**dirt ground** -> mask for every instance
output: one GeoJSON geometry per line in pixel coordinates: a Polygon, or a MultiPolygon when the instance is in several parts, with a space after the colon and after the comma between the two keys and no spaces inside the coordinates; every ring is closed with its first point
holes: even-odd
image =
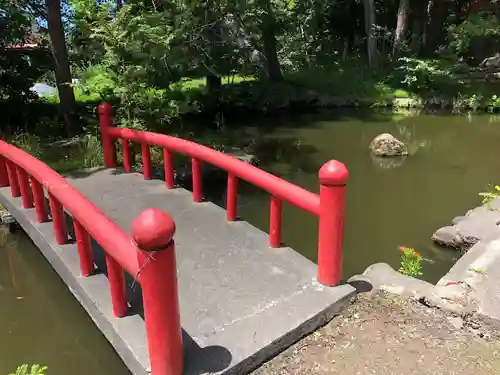
{"type": "Polygon", "coordinates": [[[472,315],[463,319],[423,305],[408,299],[378,291],[358,295],[353,303],[327,325],[303,339],[252,373],[252,375],[310,374],[375,375],[483,375],[500,374],[500,328],[492,322],[486,322],[472,315]]]}

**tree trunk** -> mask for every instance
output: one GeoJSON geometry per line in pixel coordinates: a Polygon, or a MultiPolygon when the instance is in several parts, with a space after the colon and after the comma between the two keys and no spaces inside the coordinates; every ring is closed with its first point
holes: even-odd
{"type": "Polygon", "coordinates": [[[276,22],[272,7],[270,0],[260,0],[259,2],[262,12],[261,20],[260,24],[263,44],[263,50],[267,66],[267,73],[271,81],[281,81],[283,78],[281,68],[277,54],[277,43],[275,34],[276,28],[276,22]]]}
{"type": "Polygon", "coordinates": [[[426,30],[424,38],[424,51],[427,55],[431,55],[435,53],[438,46],[442,43],[443,39],[443,24],[446,13],[447,3],[441,0],[429,0],[427,7],[427,21],[426,30]]]}
{"type": "Polygon", "coordinates": [[[122,8],[123,4],[123,0],[116,0],[116,10],[118,10],[122,8]]]}
{"type": "Polygon", "coordinates": [[[412,3],[412,25],[410,47],[411,52],[415,55],[419,55],[422,49],[422,45],[425,32],[427,9],[427,5],[425,1],[423,3],[421,0],[417,1],[414,0],[412,3]]]}
{"type": "Polygon", "coordinates": [[[370,68],[376,68],[378,65],[378,57],[377,42],[375,34],[376,17],[375,16],[375,7],[374,0],[364,0],[364,18],[365,30],[367,38],[367,44],[368,62],[370,68]]]}
{"type": "Polygon", "coordinates": [[[410,4],[410,0],[400,0],[399,5],[397,16],[397,24],[395,33],[394,44],[393,48],[394,56],[397,58],[400,54],[402,50],[403,45],[406,40],[406,35],[408,28],[409,18],[410,4]]]}
{"type": "Polygon", "coordinates": [[[74,93],[72,85],[72,78],[61,17],[61,0],[46,0],[47,12],[48,30],[50,38],[52,54],[54,59],[55,67],[55,74],[58,90],[60,102],[60,110],[64,117],[66,129],[66,135],[69,137],[76,135],[79,130],[76,119],[76,105],[74,93]]]}

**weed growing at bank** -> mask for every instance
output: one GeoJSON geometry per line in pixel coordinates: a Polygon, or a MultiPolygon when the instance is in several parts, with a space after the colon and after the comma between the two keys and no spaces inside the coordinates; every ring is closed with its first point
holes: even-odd
{"type": "Polygon", "coordinates": [[[408,276],[417,277],[423,275],[422,268],[422,256],[416,251],[414,249],[403,246],[399,248],[402,252],[400,266],[398,270],[401,274],[408,276]]]}

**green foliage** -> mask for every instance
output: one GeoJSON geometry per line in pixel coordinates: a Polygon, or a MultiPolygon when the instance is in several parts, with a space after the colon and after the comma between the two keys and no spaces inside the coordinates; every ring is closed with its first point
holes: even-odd
{"type": "Polygon", "coordinates": [[[495,185],[495,186],[490,188],[490,191],[484,192],[480,192],[478,195],[483,198],[482,199],[482,203],[484,206],[484,204],[488,206],[491,210],[491,203],[495,200],[500,197],[500,187],[499,185],[495,185]]]}
{"type": "Polygon", "coordinates": [[[30,368],[28,364],[25,364],[18,366],[15,372],[8,374],[11,375],[45,375],[47,369],[49,369],[45,366],[42,366],[37,364],[33,365],[30,368]]]}
{"type": "Polygon", "coordinates": [[[402,246],[400,249],[402,253],[401,256],[400,268],[398,270],[401,274],[408,276],[417,277],[423,275],[422,268],[422,256],[416,251],[414,249],[402,246]]]}
{"type": "Polygon", "coordinates": [[[29,90],[36,81],[47,69],[46,52],[42,49],[29,50],[20,48],[28,39],[33,18],[30,14],[22,11],[21,6],[23,3],[21,0],[21,4],[15,4],[11,2],[2,2],[0,8],[0,100],[8,100],[17,105],[34,99],[35,95],[29,90]]]}
{"type": "Polygon", "coordinates": [[[437,89],[445,89],[451,85],[455,84],[451,71],[444,61],[436,60],[426,60],[408,57],[399,58],[399,65],[397,68],[398,73],[402,75],[401,83],[407,87],[411,91],[419,93],[433,91],[437,89]]]}
{"type": "Polygon", "coordinates": [[[448,30],[451,41],[449,46],[452,51],[458,55],[465,55],[469,50],[473,41],[479,37],[495,37],[500,38],[500,25],[497,18],[493,13],[487,12],[480,12],[470,16],[463,22],[457,25],[451,25],[448,30]]]}

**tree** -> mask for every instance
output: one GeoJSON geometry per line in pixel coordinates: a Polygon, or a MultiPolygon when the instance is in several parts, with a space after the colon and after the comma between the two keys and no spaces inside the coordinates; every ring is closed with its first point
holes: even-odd
{"type": "Polygon", "coordinates": [[[76,103],[72,83],[72,78],[69,60],[61,14],[61,0],[46,0],[46,16],[51,44],[51,49],[55,65],[55,76],[59,94],[60,104],[60,109],[64,117],[66,128],[66,133],[68,137],[76,135],[79,129],[76,117],[76,103]]]}

